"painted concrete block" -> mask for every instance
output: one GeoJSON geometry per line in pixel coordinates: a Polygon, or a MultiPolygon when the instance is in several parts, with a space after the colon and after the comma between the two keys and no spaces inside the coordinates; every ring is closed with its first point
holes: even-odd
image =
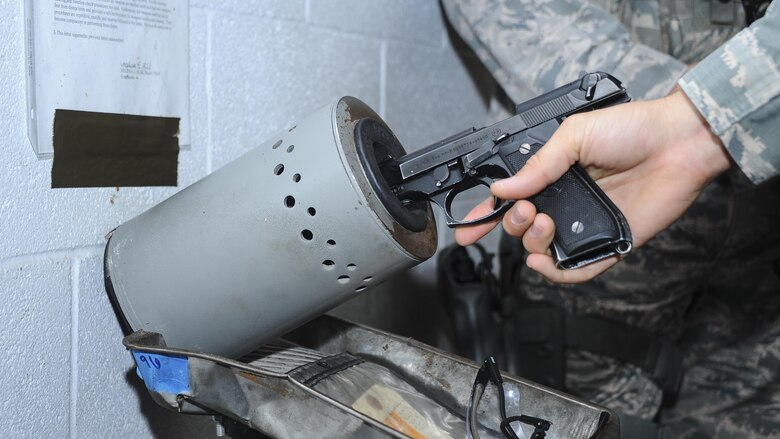
{"type": "MultiPolygon", "coordinates": [[[[193,164],[199,165],[191,169],[186,169],[192,174],[192,179],[188,179],[186,183],[190,184],[203,176],[208,172],[207,165],[207,158],[209,146],[209,114],[208,107],[209,103],[208,92],[208,62],[207,58],[208,24],[207,12],[201,9],[192,8],[190,12],[190,111],[191,131],[190,136],[192,144],[189,151],[181,151],[181,155],[188,156],[193,155],[196,160],[193,164]]],[[[183,170],[180,165],[179,173],[183,170]]],[[[182,163],[180,155],[180,164],[182,163]]]]}
{"type": "Polygon", "coordinates": [[[441,47],[444,29],[444,16],[437,0],[385,0],[368,2],[364,0],[313,0],[310,5],[310,20],[316,25],[383,38],[441,47]]]}
{"type": "Polygon", "coordinates": [[[341,96],[350,95],[357,97],[375,108],[379,108],[380,47],[379,42],[362,37],[343,34],[302,24],[219,13],[214,16],[212,51],[212,133],[214,170],[257,145],[273,133],[292,125],[293,121],[335,101],[341,96]]]}
{"type": "Polygon", "coordinates": [[[385,118],[408,152],[413,151],[472,126],[480,127],[485,124],[491,96],[495,90],[494,81],[476,58],[460,54],[451,48],[437,49],[389,42],[387,52],[386,95],[385,118]]]}
{"type": "Polygon", "coordinates": [[[305,6],[306,0],[193,0],[191,3],[191,8],[204,8],[215,11],[238,13],[244,15],[250,15],[270,17],[289,19],[302,21],[305,17],[305,6]]]}
{"type": "Polygon", "coordinates": [[[71,330],[70,262],[63,257],[55,260],[29,261],[17,266],[4,265],[0,270],[0,295],[3,299],[0,303],[0,346],[3,352],[0,361],[0,409],[3,417],[2,428],[4,437],[44,437],[61,438],[68,437],[69,431],[70,402],[71,330]]]}
{"type": "Polygon", "coordinates": [[[129,352],[122,345],[122,332],[104,289],[102,263],[102,257],[98,256],[81,261],[78,300],[78,383],[76,437],[88,439],[99,439],[107,437],[164,438],[198,438],[209,439],[214,437],[214,424],[210,417],[182,415],[159,406],[151,398],[135,372],[134,363],[129,352]]]}

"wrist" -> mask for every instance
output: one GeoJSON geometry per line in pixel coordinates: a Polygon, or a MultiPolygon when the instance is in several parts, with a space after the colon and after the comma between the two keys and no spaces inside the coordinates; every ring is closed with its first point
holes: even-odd
{"type": "Polygon", "coordinates": [[[682,90],[676,90],[664,98],[663,110],[667,119],[670,135],[678,136],[674,139],[670,139],[670,144],[685,150],[685,159],[690,161],[698,173],[703,183],[709,182],[731,166],[731,159],[729,154],[720,138],[712,132],[709,124],[692,102],[682,90]]]}

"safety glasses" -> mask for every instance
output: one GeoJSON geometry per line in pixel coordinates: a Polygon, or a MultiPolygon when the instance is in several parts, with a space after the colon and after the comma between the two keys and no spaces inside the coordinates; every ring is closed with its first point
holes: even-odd
{"type": "Polygon", "coordinates": [[[477,410],[487,384],[491,383],[496,386],[501,420],[499,428],[506,439],[519,439],[511,424],[517,422],[529,425],[535,428],[530,439],[544,439],[552,423],[543,419],[522,414],[518,416],[507,416],[503,381],[500,371],[493,356],[487,356],[478,372],[473,385],[467,413],[467,426],[470,439],[479,439],[478,428],[477,410]]]}

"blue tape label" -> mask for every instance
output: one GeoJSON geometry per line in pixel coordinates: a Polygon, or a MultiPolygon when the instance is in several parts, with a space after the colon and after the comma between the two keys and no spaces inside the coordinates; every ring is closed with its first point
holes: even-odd
{"type": "Polygon", "coordinates": [[[162,355],[145,352],[132,351],[136,363],[138,376],[144,381],[146,387],[151,391],[174,394],[185,394],[190,391],[188,369],[188,359],[185,357],[162,355]]]}

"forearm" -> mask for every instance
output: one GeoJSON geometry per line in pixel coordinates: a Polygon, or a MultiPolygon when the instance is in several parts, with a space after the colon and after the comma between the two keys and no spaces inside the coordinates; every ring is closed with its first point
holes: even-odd
{"type": "Polygon", "coordinates": [[[730,167],[731,163],[730,156],[720,138],[714,134],[708,122],[700,113],[697,108],[684,92],[677,90],[659,102],[658,109],[661,113],[659,117],[665,118],[663,125],[672,138],[667,141],[667,154],[672,154],[682,160],[689,162],[694,177],[700,181],[699,185],[703,186],[730,167]]]}

